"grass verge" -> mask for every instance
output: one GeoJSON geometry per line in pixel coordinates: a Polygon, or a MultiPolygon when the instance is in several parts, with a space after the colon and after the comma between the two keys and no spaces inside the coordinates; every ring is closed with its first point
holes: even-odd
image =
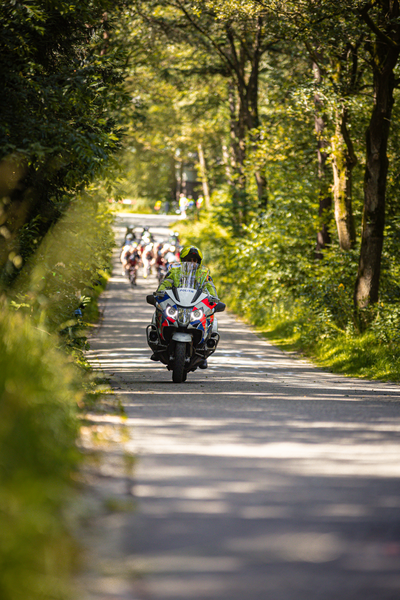
{"type": "Polygon", "coordinates": [[[103,412],[119,404],[113,396],[111,401],[107,399],[108,383],[100,374],[92,373],[84,355],[87,344],[87,329],[99,316],[98,299],[106,284],[114,238],[111,225],[113,218],[103,200],[94,194],[85,193],[73,203],[66,214],[46,236],[32,259],[26,264],[12,288],[6,290],[1,301],[0,328],[0,599],[6,600],[66,600],[75,596],[70,586],[74,572],[81,559],[78,545],[71,534],[70,514],[72,502],[76,497],[82,455],[77,446],[80,429],[82,411],[97,408],[103,412]]]}
{"type": "MultiPolygon", "coordinates": [[[[395,382],[400,381],[400,352],[397,344],[384,342],[372,331],[359,335],[337,332],[333,337],[317,338],[312,342],[302,334],[303,319],[292,319],[287,315],[287,319],[276,322],[272,321],[258,328],[258,332],[275,345],[286,351],[295,351],[313,360],[317,365],[334,372],[349,376],[369,379],[395,382]]],[[[249,323],[254,324],[254,319],[250,319],[249,323]]]]}
{"type": "Polygon", "coordinates": [[[56,348],[58,339],[34,326],[26,316],[9,312],[3,305],[0,317],[0,457],[0,597],[4,600],[62,600],[70,597],[69,579],[77,558],[77,549],[67,527],[65,511],[74,493],[74,477],[80,461],[80,455],[74,443],[78,434],[77,410],[82,398],[81,378],[77,367],[56,348]]]}

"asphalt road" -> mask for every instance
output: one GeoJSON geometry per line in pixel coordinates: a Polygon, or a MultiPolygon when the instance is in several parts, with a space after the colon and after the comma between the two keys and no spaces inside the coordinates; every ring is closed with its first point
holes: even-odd
{"type": "MultiPolygon", "coordinates": [[[[145,303],[145,295],[156,288],[156,278],[139,279],[137,289],[132,289],[116,261],[115,271],[104,297],[104,319],[88,355],[92,363],[107,373],[125,408],[124,433],[112,451],[97,483],[104,496],[132,496],[136,501],[134,512],[107,512],[96,520],[96,541],[103,564],[115,557],[122,569],[108,568],[92,590],[92,598],[147,600],[400,600],[400,386],[345,378],[318,369],[306,361],[276,349],[227,312],[219,315],[221,342],[206,371],[191,372],[186,383],[174,385],[166,368],[150,361],[144,330],[154,310],[145,303]],[[132,479],[118,469],[116,458],[137,455],[132,479]]],[[[165,237],[166,217],[124,216],[119,218],[117,232],[120,238],[127,222],[150,224],[157,237],[165,237]]],[[[96,416],[100,427],[119,427],[116,416],[96,416]]]]}

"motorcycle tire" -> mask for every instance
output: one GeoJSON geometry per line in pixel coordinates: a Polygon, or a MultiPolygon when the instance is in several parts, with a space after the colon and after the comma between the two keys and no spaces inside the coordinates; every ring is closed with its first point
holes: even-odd
{"type": "Polygon", "coordinates": [[[185,381],[187,374],[185,370],[186,348],[186,342],[176,342],[175,351],[175,357],[172,374],[172,379],[174,383],[181,383],[185,381]]]}

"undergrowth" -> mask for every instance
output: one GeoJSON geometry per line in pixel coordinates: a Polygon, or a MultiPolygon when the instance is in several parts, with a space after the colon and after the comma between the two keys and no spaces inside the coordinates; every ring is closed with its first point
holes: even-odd
{"type": "Polygon", "coordinates": [[[114,397],[108,399],[109,385],[103,375],[92,372],[85,358],[88,330],[99,316],[97,301],[106,284],[110,271],[110,260],[114,239],[111,225],[113,217],[103,199],[95,193],[85,193],[77,198],[61,221],[49,232],[35,254],[25,266],[11,289],[4,290],[1,299],[0,332],[0,596],[3,600],[61,600],[72,597],[69,582],[79,559],[79,548],[69,532],[69,506],[76,493],[75,480],[81,457],[76,444],[79,433],[81,413],[86,410],[121,411],[114,397]]]}
{"type": "Polygon", "coordinates": [[[81,376],[76,366],[56,348],[58,338],[35,326],[27,316],[11,312],[3,305],[0,317],[0,529],[0,597],[4,600],[48,600],[69,598],[69,577],[77,557],[77,548],[68,530],[65,511],[74,493],[74,474],[79,464],[80,456],[75,445],[78,429],[77,410],[82,398],[81,376]]]}
{"type": "MultiPolygon", "coordinates": [[[[283,217],[272,210],[269,214],[262,216],[248,227],[239,238],[234,238],[229,230],[218,224],[218,214],[195,221],[180,222],[173,226],[180,231],[183,242],[197,245],[203,250],[205,263],[210,267],[219,295],[237,315],[243,318],[276,345],[288,350],[295,350],[311,358],[321,366],[344,375],[391,381],[400,381],[400,315],[397,265],[389,262],[384,254],[380,302],[365,315],[356,314],[353,307],[353,293],[358,254],[357,250],[345,253],[334,247],[326,251],[322,260],[315,260],[312,249],[312,228],[304,221],[304,235],[293,235],[287,222],[282,226],[283,217]],[[362,319],[367,320],[368,328],[363,327],[362,319]]],[[[391,239],[387,238],[385,247],[390,247],[391,239]]]]}

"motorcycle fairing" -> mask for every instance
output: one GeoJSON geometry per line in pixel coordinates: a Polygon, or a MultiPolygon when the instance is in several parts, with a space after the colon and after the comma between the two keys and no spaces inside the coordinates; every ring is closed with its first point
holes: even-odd
{"type": "Polygon", "coordinates": [[[159,304],[164,311],[168,304],[165,304],[166,302],[172,300],[166,290],[163,296],[164,297],[158,297],[157,300],[157,304],[159,304]]]}
{"type": "Polygon", "coordinates": [[[160,310],[165,311],[169,305],[178,308],[182,305],[182,307],[188,307],[195,309],[196,304],[205,304],[202,307],[205,312],[209,312],[214,308],[216,304],[210,302],[206,293],[202,292],[198,298],[193,303],[191,298],[194,298],[197,290],[189,288],[178,288],[179,298],[179,303],[173,293],[172,289],[167,288],[164,294],[161,298],[157,298],[157,306],[160,310]]]}
{"type": "Polygon", "coordinates": [[[216,305],[218,303],[214,302],[210,302],[210,299],[207,297],[202,300],[203,304],[205,304],[209,309],[213,309],[216,305]]]}
{"type": "MultiPolygon", "coordinates": [[[[206,312],[202,306],[198,305],[193,307],[193,311],[201,309],[203,313],[201,317],[198,319],[192,320],[190,323],[191,326],[198,329],[202,329],[204,333],[205,333],[207,325],[207,317],[206,312]]],[[[204,334],[202,337],[202,342],[204,339],[204,334]]]]}
{"type": "Polygon", "coordinates": [[[214,320],[214,315],[209,315],[211,316],[207,317],[207,323],[205,329],[205,331],[211,330],[212,332],[214,320]]]}
{"type": "Polygon", "coordinates": [[[172,263],[172,269],[179,266],[179,283],[176,287],[166,288],[161,298],[157,296],[156,311],[156,321],[160,337],[160,341],[168,343],[174,335],[173,331],[185,331],[190,334],[200,347],[204,347],[211,335],[214,327],[214,317],[213,310],[218,302],[211,300],[208,293],[203,287],[209,275],[209,270],[194,263],[172,263]],[[169,306],[178,312],[175,318],[166,314],[169,306]],[[201,310],[202,314],[198,319],[190,320],[195,310],[201,310]]]}
{"type": "Polygon", "coordinates": [[[169,317],[166,316],[164,312],[158,311],[157,310],[156,319],[156,320],[161,340],[165,341],[166,339],[164,332],[165,328],[167,328],[173,326],[177,326],[176,322],[173,318],[169,317]]]}

